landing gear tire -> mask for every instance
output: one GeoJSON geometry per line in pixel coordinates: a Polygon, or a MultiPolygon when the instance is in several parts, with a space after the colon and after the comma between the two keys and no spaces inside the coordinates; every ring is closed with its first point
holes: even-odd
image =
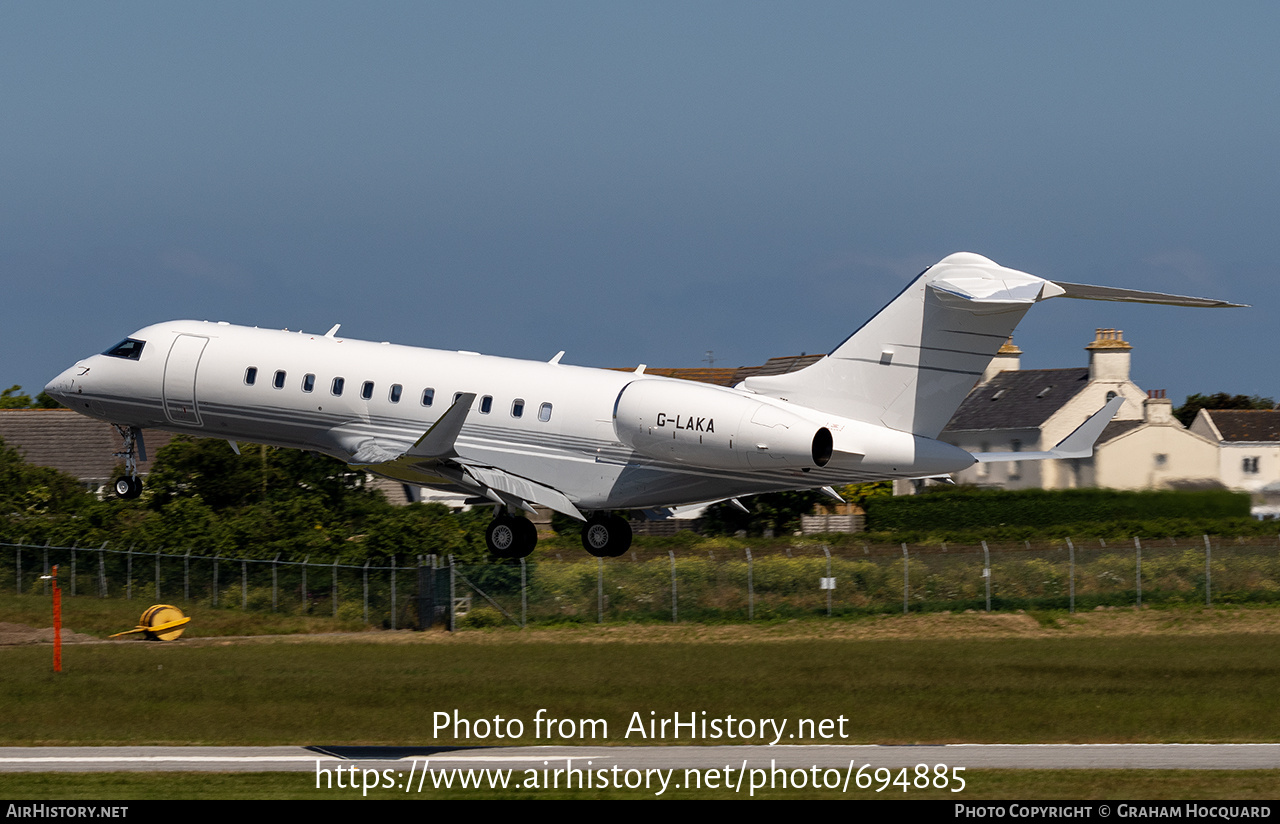
{"type": "Polygon", "coordinates": [[[123,499],[133,499],[139,497],[143,487],[141,479],[126,476],[119,479],[115,482],[115,491],[117,496],[123,499]]]}
{"type": "Polygon", "coordinates": [[[617,515],[598,516],[589,520],[582,529],[582,541],[584,549],[593,557],[617,557],[622,555],[630,548],[632,541],[632,531],[628,521],[617,515]]]}
{"type": "Polygon", "coordinates": [[[533,523],[524,518],[504,514],[493,518],[486,530],[486,543],[492,556],[501,559],[514,559],[526,557],[533,552],[537,542],[537,530],[533,523]]]}

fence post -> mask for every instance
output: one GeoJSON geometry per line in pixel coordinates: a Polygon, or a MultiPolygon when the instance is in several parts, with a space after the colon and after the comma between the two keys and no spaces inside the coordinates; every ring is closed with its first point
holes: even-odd
{"type": "Polygon", "coordinates": [[[99,598],[107,598],[107,587],[105,571],[105,549],[108,543],[104,541],[103,545],[99,549],[99,598]]]}
{"type": "Polygon", "coordinates": [[[991,570],[989,558],[989,550],[986,540],[982,541],[984,562],[983,573],[985,584],[986,612],[991,613],[991,570]]]}
{"type": "Polygon", "coordinates": [[[272,561],[272,611],[276,613],[278,604],[278,566],[279,552],[272,561]]]}
{"type": "Polygon", "coordinates": [[[525,628],[527,624],[527,593],[528,595],[526,557],[520,557],[521,577],[521,629],[525,628]]]}
{"type": "Polygon", "coordinates": [[[338,613],[338,560],[334,560],[332,572],[332,597],[331,595],[333,617],[337,619],[338,613]]]}
{"type": "Polygon", "coordinates": [[[1211,545],[1209,536],[1207,534],[1203,535],[1205,547],[1205,598],[1206,608],[1211,608],[1211,569],[1210,565],[1211,551],[1211,545]]]}
{"type": "Polygon", "coordinates": [[[1069,550],[1069,613],[1075,613],[1075,565],[1074,546],[1071,538],[1066,539],[1069,550]]]}
{"type": "Polygon", "coordinates": [[[598,557],[598,564],[597,587],[598,605],[598,623],[603,623],[603,557],[598,557]]]}
{"type": "Polygon", "coordinates": [[[218,605],[219,589],[219,579],[218,581],[220,555],[215,555],[213,562],[212,589],[211,604],[215,609],[218,605]]]}
{"type": "Polygon", "coordinates": [[[1141,546],[1139,537],[1134,537],[1136,565],[1136,607],[1141,609],[1142,603],[1142,584],[1141,561],[1141,546]]]}
{"type": "Polygon", "coordinates": [[[50,575],[48,559],[49,543],[48,539],[43,549],[42,582],[42,594],[49,594],[49,587],[50,575]]]}
{"type": "Polygon", "coordinates": [[[676,569],[674,552],[669,549],[669,555],[671,567],[671,586],[672,608],[672,622],[676,623],[678,620],[677,605],[678,601],[677,596],[677,586],[676,569]]]}
{"type": "Polygon", "coordinates": [[[71,549],[71,582],[70,593],[73,597],[77,594],[76,573],[76,544],[79,542],[74,540],[71,549]]]}
{"type": "Polygon", "coordinates": [[[754,599],[753,576],[753,560],[750,548],[745,548],[748,568],[748,619],[753,621],[754,613],[754,599]]]}
{"type": "Polygon", "coordinates": [[[307,568],[310,554],[306,554],[302,563],[301,584],[300,598],[303,614],[309,614],[309,603],[307,595],[307,568]]]}
{"type": "Polygon", "coordinates": [[[242,610],[247,611],[247,559],[242,559],[242,610]]]}
{"type": "Polygon", "coordinates": [[[901,546],[903,555],[903,567],[904,571],[903,588],[903,614],[908,614],[909,598],[909,558],[907,544],[902,542],[901,546]]]}
{"type": "Polygon", "coordinates": [[[161,598],[160,558],[160,551],[158,550],[154,553],[155,557],[154,564],[155,584],[154,588],[155,592],[155,600],[160,602],[161,598]]]}
{"type": "Polygon", "coordinates": [[[189,564],[191,552],[189,548],[184,557],[184,601],[190,601],[190,595],[189,590],[190,586],[189,575],[189,564]]]}
{"type": "Polygon", "coordinates": [[[126,555],[126,598],[132,600],[132,559],[134,546],[132,543],[126,555]]]}
{"type": "Polygon", "coordinates": [[[16,594],[22,595],[22,586],[21,547],[19,546],[15,548],[16,584],[16,594]]]}
{"type": "Polygon", "coordinates": [[[397,629],[396,618],[396,557],[394,553],[389,560],[390,567],[391,623],[391,630],[397,629]]]}
{"type": "Polygon", "coordinates": [[[456,587],[454,558],[451,553],[448,557],[449,565],[449,598],[448,621],[448,631],[453,632],[456,628],[455,605],[455,585],[456,587]]]}
{"type": "Polygon", "coordinates": [[[832,602],[834,586],[834,582],[832,579],[832,566],[831,557],[828,545],[824,543],[822,547],[826,560],[826,569],[828,582],[827,597],[827,617],[831,617],[832,613],[832,602]]]}
{"type": "Polygon", "coordinates": [[[366,625],[369,623],[369,605],[368,582],[368,568],[370,561],[366,560],[362,570],[363,604],[363,618],[366,625]]]}

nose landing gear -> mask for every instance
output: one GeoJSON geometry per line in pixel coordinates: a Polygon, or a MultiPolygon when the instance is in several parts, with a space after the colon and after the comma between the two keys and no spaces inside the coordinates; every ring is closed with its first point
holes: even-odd
{"type": "Polygon", "coordinates": [[[137,464],[139,460],[145,461],[147,457],[141,429],[135,426],[131,427],[112,424],[123,439],[123,451],[113,453],[114,457],[123,458],[125,463],[126,476],[117,480],[114,485],[117,496],[123,499],[134,499],[140,496],[144,485],[138,474],[137,464]]]}

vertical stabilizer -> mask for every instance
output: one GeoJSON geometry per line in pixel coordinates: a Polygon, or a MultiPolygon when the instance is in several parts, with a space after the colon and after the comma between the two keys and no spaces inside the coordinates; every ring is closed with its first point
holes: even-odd
{"type": "Polygon", "coordinates": [[[955,252],[925,271],[891,302],[826,357],[800,371],[782,375],[747,378],[743,386],[750,391],[929,438],[937,437],[1032,303],[1055,297],[1201,307],[1241,307],[1221,300],[1053,281],[1001,266],[981,255],[955,252]]]}
{"type": "Polygon", "coordinates": [[[747,378],[746,389],[844,416],[880,423],[897,430],[932,438],[940,432],[1030,306],[1036,301],[1064,294],[1062,289],[1048,280],[1003,267],[980,255],[956,252],[928,269],[883,309],[823,359],[802,370],[785,375],[747,378]]]}

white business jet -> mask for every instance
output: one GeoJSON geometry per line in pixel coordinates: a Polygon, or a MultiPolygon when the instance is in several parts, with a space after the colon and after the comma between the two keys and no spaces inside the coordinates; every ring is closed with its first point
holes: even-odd
{"type": "Polygon", "coordinates": [[[116,489],[123,498],[141,493],[135,462],[146,457],[140,429],[148,427],[194,435],[309,450],[334,456],[352,467],[409,484],[463,493],[496,507],[486,541],[495,557],[523,557],[535,549],[536,530],[519,512],[541,505],[584,521],[583,545],[594,556],[617,556],[630,546],[632,529],[616,510],[646,510],[650,517],[666,517],[682,506],[784,490],[820,489],[837,498],[833,485],[893,479],[944,476],[983,461],[1089,457],[1098,435],[1122,403],[1116,397],[1049,452],[974,454],[935,439],[1033,302],[1059,297],[1210,307],[1235,306],[1221,301],[1051,281],[1005,267],[977,254],[957,252],[928,269],[830,354],[798,372],[749,378],[732,388],[628,372],[565,365],[558,354],[545,363],[341,338],[335,325],[326,335],[242,327],[223,322],[173,321],[143,328],[101,354],[84,359],[52,380],[44,390],[74,411],[115,424],[125,439],[126,472],[116,489]]]}

